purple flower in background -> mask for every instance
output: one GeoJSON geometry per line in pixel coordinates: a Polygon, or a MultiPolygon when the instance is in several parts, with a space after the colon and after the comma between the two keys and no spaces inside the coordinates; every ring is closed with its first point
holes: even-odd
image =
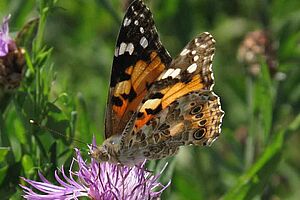
{"type": "Polygon", "coordinates": [[[161,194],[170,184],[170,182],[165,186],[158,182],[161,173],[155,176],[144,169],[144,163],[138,166],[130,167],[105,163],[98,163],[92,158],[90,164],[83,160],[79,150],[75,149],[76,153],[76,158],[73,159],[68,175],[64,172],[63,167],[60,171],[63,178],[60,178],[56,170],[55,174],[55,178],[60,185],[55,185],[49,182],[43,175],[39,173],[41,180],[41,182],[31,180],[23,178],[27,183],[31,185],[33,189],[26,186],[21,186],[24,190],[25,193],[24,198],[33,200],[42,199],[76,199],[80,197],[88,197],[97,200],[116,200],[120,199],[124,200],[139,199],[155,199],[159,198],[161,194]],[[78,165],[79,171],[72,171],[75,161],[78,165]]]}
{"type": "Polygon", "coordinates": [[[0,28],[0,56],[4,56],[9,52],[9,48],[10,46],[15,47],[14,41],[10,38],[9,33],[9,29],[8,24],[10,17],[10,15],[7,15],[9,16],[3,18],[3,20],[2,24],[0,28]]]}
{"type": "Polygon", "coordinates": [[[15,40],[9,36],[9,29],[8,22],[9,24],[10,15],[3,18],[3,22],[0,27],[0,90],[6,92],[10,92],[15,89],[19,87],[22,79],[25,72],[25,56],[24,58],[25,51],[22,47],[17,47],[15,40]]]}

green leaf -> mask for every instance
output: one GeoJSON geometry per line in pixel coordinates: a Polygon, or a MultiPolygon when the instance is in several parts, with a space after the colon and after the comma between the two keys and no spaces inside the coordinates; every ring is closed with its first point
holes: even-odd
{"type": "Polygon", "coordinates": [[[27,177],[34,173],[35,173],[33,161],[31,157],[32,156],[30,156],[26,154],[22,157],[22,165],[25,173],[27,177]]]}
{"type": "Polygon", "coordinates": [[[16,136],[11,134],[10,133],[9,137],[11,145],[11,149],[13,153],[15,161],[17,161],[17,162],[21,160],[22,154],[22,150],[20,142],[16,136]]]}
{"type": "Polygon", "coordinates": [[[27,140],[26,139],[26,130],[25,130],[23,125],[21,121],[17,118],[15,118],[15,120],[13,122],[13,126],[15,130],[15,135],[17,139],[18,139],[20,143],[25,144],[26,144],[27,140]]]}

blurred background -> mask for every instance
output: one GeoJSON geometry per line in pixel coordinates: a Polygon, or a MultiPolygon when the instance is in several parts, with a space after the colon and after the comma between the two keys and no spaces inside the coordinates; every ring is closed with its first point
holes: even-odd
{"type": "MultiPolygon", "coordinates": [[[[173,179],[170,187],[161,199],[273,199],[300,199],[300,160],[299,153],[300,137],[299,133],[300,85],[300,1],[292,0],[255,0],[251,1],[227,0],[144,0],[152,12],[162,43],[174,58],[193,37],[204,31],[210,32],[216,40],[216,52],[213,63],[215,82],[214,92],[220,96],[225,116],[223,120],[222,133],[217,141],[210,147],[184,147],[176,157],[168,160],[169,166],[162,182],[173,179]]],[[[47,14],[44,32],[43,46],[50,51],[45,63],[46,67],[40,79],[44,81],[42,102],[34,111],[26,93],[34,91],[35,85],[29,75],[25,73],[25,79],[20,88],[10,92],[11,100],[1,111],[1,124],[0,193],[6,197],[17,199],[21,192],[17,185],[20,181],[19,176],[36,179],[38,169],[49,178],[53,177],[53,171],[62,164],[67,165],[71,161],[74,147],[87,148],[71,139],[76,138],[89,144],[94,133],[99,144],[103,141],[105,107],[115,43],[123,15],[130,1],[112,0],[61,0],[54,3],[47,14]],[[52,129],[67,135],[63,137],[38,127],[34,127],[27,122],[32,118],[52,129]]],[[[0,19],[11,13],[10,30],[13,36],[27,22],[34,17],[38,17],[42,7],[40,1],[28,0],[0,0],[0,19]]],[[[160,163],[151,163],[152,168],[160,163]]]]}

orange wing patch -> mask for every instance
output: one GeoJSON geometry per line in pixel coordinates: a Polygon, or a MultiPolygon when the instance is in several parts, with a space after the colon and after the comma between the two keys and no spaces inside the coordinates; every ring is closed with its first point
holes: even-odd
{"type": "Polygon", "coordinates": [[[143,126],[159,112],[164,109],[172,103],[177,99],[193,91],[198,91],[204,88],[204,85],[201,83],[202,81],[199,74],[198,74],[193,77],[191,81],[187,83],[179,82],[174,85],[169,86],[165,88],[158,92],[161,96],[161,97],[149,99],[144,103],[140,109],[138,114],[138,118],[135,123],[135,127],[137,130],[141,128],[143,126]]]}
{"type": "Polygon", "coordinates": [[[151,62],[148,64],[141,60],[137,62],[134,68],[131,79],[133,86],[134,90],[139,94],[146,90],[149,85],[149,84],[153,83],[162,72],[165,68],[165,66],[162,62],[160,58],[155,51],[150,54],[151,62]]]}
{"type": "MultiPolygon", "coordinates": [[[[130,80],[126,80],[121,82],[116,85],[114,90],[114,94],[113,98],[115,98],[115,105],[112,107],[115,112],[120,119],[123,115],[128,105],[128,100],[124,98],[128,97],[131,91],[132,85],[130,80]]],[[[133,67],[131,66],[127,68],[126,68],[125,72],[127,73],[125,74],[131,75],[133,70],[133,67]]]]}
{"type": "MultiPolygon", "coordinates": [[[[145,96],[151,84],[153,83],[166,67],[157,53],[153,51],[150,55],[150,61],[146,62],[142,60],[137,61],[134,66],[129,66],[125,71],[128,76],[130,76],[130,79],[117,83],[114,89],[113,96],[113,102],[115,102],[112,107],[113,110],[119,118],[113,120],[117,120],[115,124],[117,124],[128,121],[131,115],[137,108],[140,103],[145,96]]],[[[112,128],[115,129],[115,127],[112,128]]]]}
{"type": "Polygon", "coordinates": [[[193,91],[195,91],[203,89],[203,85],[201,82],[200,75],[198,74],[194,76],[191,81],[187,84],[181,82],[177,83],[168,90],[165,94],[162,100],[162,106],[163,110],[165,108],[177,99],[193,91]]]}
{"type": "Polygon", "coordinates": [[[183,131],[185,126],[183,122],[179,123],[172,127],[171,126],[169,130],[170,132],[170,136],[175,136],[179,133],[183,131]]]}

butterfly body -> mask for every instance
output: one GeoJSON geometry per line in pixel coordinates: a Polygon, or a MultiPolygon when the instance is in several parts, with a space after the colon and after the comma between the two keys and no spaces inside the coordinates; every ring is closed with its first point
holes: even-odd
{"type": "Polygon", "coordinates": [[[106,114],[106,128],[105,133],[106,139],[103,144],[92,152],[92,157],[101,162],[105,161],[127,165],[134,165],[146,159],[152,160],[168,157],[176,154],[181,146],[190,145],[210,145],[219,135],[221,131],[220,127],[224,113],[221,109],[219,97],[212,91],[214,83],[212,68],[212,61],[215,41],[209,33],[202,33],[188,43],[178,56],[172,59],[160,42],[150,11],[141,0],[135,0],[126,12],[119,35],[112,69],[110,89],[106,114]]]}

